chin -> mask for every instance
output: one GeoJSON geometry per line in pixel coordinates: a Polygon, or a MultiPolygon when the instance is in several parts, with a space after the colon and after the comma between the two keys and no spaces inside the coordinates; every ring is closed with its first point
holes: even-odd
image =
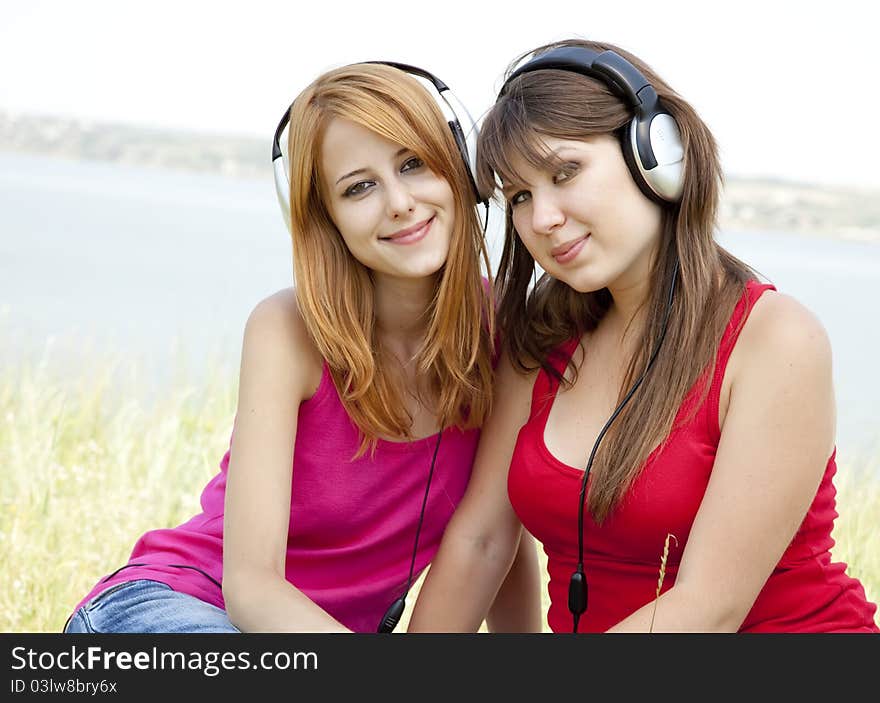
{"type": "Polygon", "coordinates": [[[400,265],[383,267],[382,272],[389,276],[401,279],[421,279],[430,277],[438,273],[443,267],[445,259],[430,258],[430,259],[420,257],[418,261],[401,262],[400,265]]]}
{"type": "Polygon", "coordinates": [[[401,267],[401,274],[413,277],[424,277],[433,275],[440,271],[446,263],[448,256],[448,249],[444,247],[443,251],[425,252],[421,253],[401,267]]]}
{"type": "Polygon", "coordinates": [[[408,267],[406,271],[401,272],[401,277],[412,278],[425,278],[433,276],[442,270],[445,261],[439,261],[441,262],[427,263],[425,265],[413,267],[408,267]]]}
{"type": "Polygon", "coordinates": [[[550,271],[551,275],[558,280],[579,293],[591,293],[599,291],[607,287],[608,283],[607,278],[592,275],[582,271],[566,271],[562,272],[556,271],[550,271]]]}

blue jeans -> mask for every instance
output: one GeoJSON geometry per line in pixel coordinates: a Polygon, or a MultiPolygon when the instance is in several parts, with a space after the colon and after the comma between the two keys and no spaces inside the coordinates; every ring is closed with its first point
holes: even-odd
{"type": "Polygon", "coordinates": [[[190,595],[174,591],[170,586],[156,581],[141,579],[118,584],[97,595],[75,612],[65,627],[64,633],[236,633],[240,632],[230,621],[225,611],[190,595]]]}

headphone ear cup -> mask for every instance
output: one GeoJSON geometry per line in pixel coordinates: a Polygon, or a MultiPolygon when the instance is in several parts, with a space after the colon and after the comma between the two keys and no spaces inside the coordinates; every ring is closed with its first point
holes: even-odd
{"type": "Polygon", "coordinates": [[[443,112],[459,150],[470,183],[477,202],[488,208],[488,200],[481,196],[476,185],[476,146],[479,129],[476,123],[461,101],[448,88],[436,95],[432,94],[443,112]]]}
{"type": "Polygon", "coordinates": [[[291,232],[290,206],[290,193],[291,187],[288,162],[288,140],[289,136],[287,112],[278,129],[273,144],[272,163],[276,194],[282,214],[282,218],[288,231],[291,232]]]}
{"type": "Polygon", "coordinates": [[[476,183],[474,162],[471,157],[466,137],[459,121],[449,121],[448,124],[455,140],[460,156],[465,167],[466,174],[472,190],[477,202],[482,203],[483,199],[480,195],[476,183]]]}
{"type": "Polygon", "coordinates": [[[651,187],[645,176],[645,170],[641,162],[634,138],[637,133],[638,117],[635,117],[622,128],[620,138],[621,150],[632,177],[642,193],[651,200],[660,204],[667,203],[651,187]]]}
{"type": "Polygon", "coordinates": [[[684,158],[685,154],[679,126],[671,114],[662,112],[653,116],[650,123],[649,132],[650,148],[657,165],[646,173],[652,189],[668,202],[676,202],[681,199],[684,182],[684,158]]]}
{"type": "Polygon", "coordinates": [[[643,194],[654,202],[664,205],[680,200],[683,187],[683,168],[684,154],[679,129],[673,118],[667,112],[652,115],[647,129],[640,125],[638,115],[623,127],[621,138],[621,146],[624,158],[637,185],[643,194]],[[658,162],[649,170],[641,160],[638,139],[640,134],[648,140],[647,148],[643,150],[658,162]]]}

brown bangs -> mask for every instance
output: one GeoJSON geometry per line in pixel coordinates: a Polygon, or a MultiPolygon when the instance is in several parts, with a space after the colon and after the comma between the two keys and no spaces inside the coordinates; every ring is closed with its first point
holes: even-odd
{"type": "Polygon", "coordinates": [[[514,157],[539,170],[552,169],[559,165],[559,158],[546,147],[539,132],[530,124],[524,105],[517,101],[503,98],[489,114],[481,128],[478,145],[477,185],[482,195],[490,196],[504,185],[513,183],[529,185],[513,166],[514,157]]]}
{"type": "Polygon", "coordinates": [[[612,94],[605,85],[589,77],[567,71],[545,70],[535,74],[524,74],[515,79],[487,114],[482,126],[478,143],[477,183],[481,193],[490,194],[505,183],[525,183],[511,163],[515,157],[540,170],[554,170],[561,165],[560,160],[546,148],[542,137],[549,136],[565,139],[581,140],[597,134],[614,133],[631,119],[631,111],[612,94]]]}

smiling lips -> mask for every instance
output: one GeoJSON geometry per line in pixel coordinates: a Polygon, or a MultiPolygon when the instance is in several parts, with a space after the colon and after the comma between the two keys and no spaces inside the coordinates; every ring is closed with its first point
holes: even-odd
{"type": "Polygon", "coordinates": [[[426,236],[434,220],[433,216],[412,226],[398,231],[386,237],[382,237],[381,240],[397,244],[412,244],[418,242],[426,236]]]}
{"type": "Polygon", "coordinates": [[[589,233],[578,239],[553,248],[550,253],[556,262],[562,264],[566,263],[574,259],[581,250],[591,235],[589,233]]]}

